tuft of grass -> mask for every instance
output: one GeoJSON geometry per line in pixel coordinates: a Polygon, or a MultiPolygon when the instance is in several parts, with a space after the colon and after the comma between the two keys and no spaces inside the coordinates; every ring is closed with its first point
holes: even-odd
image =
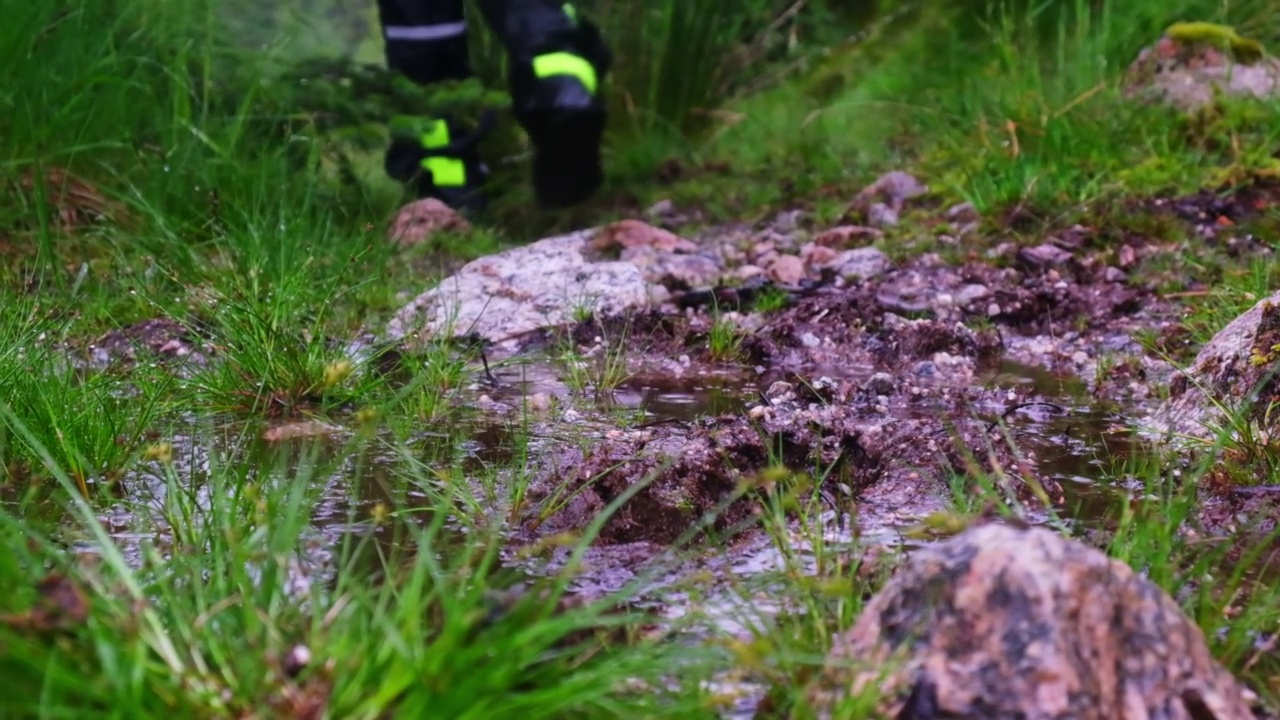
{"type": "MultiPolygon", "coordinates": [[[[5,597],[0,637],[9,650],[0,657],[6,675],[28,689],[0,700],[6,714],[52,716],[121,713],[134,717],[257,713],[268,707],[274,717],[314,716],[378,717],[390,712],[444,712],[452,717],[587,717],[612,716],[699,717],[698,683],[679,680],[676,668],[694,668],[697,654],[639,632],[645,617],[616,607],[617,598],[574,606],[563,601],[570,574],[529,580],[501,568],[498,536],[488,534],[454,535],[447,525],[449,503],[444,495],[429,519],[398,505],[363,514],[354,503],[332,554],[314,554],[304,549],[316,541],[310,518],[328,483],[317,481],[335,469],[314,451],[278,455],[271,463],[247,466],[199,441],[150,470],[160,501],[124,500],[144,532],[125,540],[113,539],[78,495],[75,481],[45,452],[42,459],[63,490],[71,523],[59,535],[92,541],[98,561],[77,563],[60,549],[59,537],[34,533],[7,510],[0,510],[0,539],[6,543],[0,573],[15,592],[5,597]],[[199,457],[207,462],[206,491],[195,492],[182,469],[199,457]],[[33,584],[30,568],[51,568],[58,581],[33,584]]],[[[36,447],[39,440],[9,411],[4,416],[36,447]]]]}
{"type": "Polygon", "coordinates": [[[606,399],[633,375],[630,369],[631,356],[638,349],[629,342],[630,329],[628,325],[615,335],[602,331],[598,342],[584,351],[579,349],[570,338],[566,338],[559,355],[564,371],[563,380],[570,389],[579,394],[591,394],[598,399],[606,399]]]}

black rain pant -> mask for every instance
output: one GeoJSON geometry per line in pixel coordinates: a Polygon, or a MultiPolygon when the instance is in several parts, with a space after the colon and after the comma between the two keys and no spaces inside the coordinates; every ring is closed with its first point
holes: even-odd
{"type": "MultiPolygon", "coordinates": [[[[420,84],[465,79],[471,75],[466,35],[467,21],[463,0],[378,0],[388,68],[420,84]]],[[[576,30],[561,0],[479,0],[480,12],[508,53],[509,61],[514,64],[529,63],[535,55],[575,47],[576,30]]]]}

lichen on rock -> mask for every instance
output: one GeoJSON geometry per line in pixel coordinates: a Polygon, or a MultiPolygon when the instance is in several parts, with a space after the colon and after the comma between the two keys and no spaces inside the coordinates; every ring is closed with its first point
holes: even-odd
{"type": "Polygon", "coordinates": [[[814,705],[830,713],[844,697],[879,689],[876,716],[912,720],[1140,720],[1253,720],[1252,697],[1210,654],[1201,631],[1166,593],[1119,561],[1050,530],[991,524],[974,527],[944,542],[916,552],[905,567],[868,604],[854,627],[838,638],[823,677],[813,695],[814,705]]]}

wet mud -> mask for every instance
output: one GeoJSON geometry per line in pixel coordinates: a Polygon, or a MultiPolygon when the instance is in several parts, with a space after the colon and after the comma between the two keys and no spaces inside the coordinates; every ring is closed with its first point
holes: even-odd
{"type": "MultiPolygon", "coordinates": [[[[1174,368],[1137,340],[1139,330],[1172,341],[1179,335],[1181,307],[1135,279],[1144,262],[1158,256],[1157,243],[1132,236],[1117,250],[1114,238],[1073,225],[1029,243],[998,242],[958,263],[924,254],[857,282],[691,289],[683,280],[658,309],[530,333],[509,357],[493,357],[454,402],[466,408],[457,421],[419,429],[409,440],[414,463],[473,485],[478,502],[509,535],[509,563],[532,575],[550,570],[567,558],[563,548],[528,554],[552,537],[581,534],[617,499],[630,496],[601,526],[574,586],[586,594],[617,588],[675,549],[723,548],[683,567],[725,565],[734,573],[763,572],[780,561],[758,525],[765,499],[778,488],[773,469],[784,466],[821,505],[822,531],[840,542],[907,546],[903,531],[929,514],[996,498],[1006,511],[1034,523],[1050,519],[1104,529],[1124,504],[1145,492],[1124,473],[1154,454],[1134,432],[1131,421],[1161,396],[1174,368]],[[587,392],[569,382],[562,350],[592,359],[619,347],[627,376],[602,392],[587,392]],[[514,506],[504,489],[516,472],[532,479],[514,506]],[[712,346],[717,322],[735,328],[730,352],[712,346]],[[753,303],[768,291],[785,298],[781,308],[758,312],[753,303]]],[[[325,499],[316,509],[317,546],[330,546],[351,532],[372,532],[388,545],[402,540],[374,522],[378,504],[430,508],[432,489],[405,481],[404,458],[371,449],[341,475],[326,479],[325,499]]],[[[212,344],[176,323],[158,320],[111,333],[91,345],[99,360],[198,355],[201,361],[217,362],[212,344]]],[[[1152,203],[1145,209],[1227,242],[1223,222],[1247,223],[1262,199],[1208,195],[1152,203]]],[[[1273,504],[1273,498],[1226,492],[1202,509],[1207,525],[1225,528],[1243,509],[1273,504]]],[[[344,428],[332,437],[290,439],[276,446],[301,447],[320,441],[349,454],[354,430],[344,428]]],[[[115,518],[121,538],[133,535],[129,517],[115,518]]]]}

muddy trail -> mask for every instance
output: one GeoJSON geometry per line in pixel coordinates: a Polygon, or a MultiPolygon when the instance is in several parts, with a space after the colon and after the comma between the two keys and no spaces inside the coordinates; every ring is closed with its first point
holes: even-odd
{"type": "MultiPolygon", "coordinates": [[[[325,499],[314,511],[318,547],[334,544],[387,502],[429,507],[432,495],[404,479],[405,462],[438,473],[460,471],[492,518],[502,518],[514,563],[539,574],[563,561],[569,550],[550,549],[531,562],[525,550],[558,535],[579,533],[617,497],[635,492],[601,527],[577,586],[586,591],[618,587],[651,560],[683,547],[686,559],[721,541],[727,562],[763,568],[772,549],[754,526],[763,498],[776,489],[769,470],[783,466],[816,506],[826,530],[848,542],[900,546],[921,518],[995,497],[1002,511],[1032,522],[1065,522],[1105,528],[1123,500],[1142,489],[1124,481],[1125,468],[1151,454],[1135,429],[1175,370],[1135,340],[1138,333],[1177,338],[1181,309],[1130,276],[1174,247],[1132,236],[1122,241],[1078,225],[1047,234],[1037,243],[998,242],[958,263],[930,253],[895,265],[862,245],[884,234],[880,230],[842,228],[796,239],[775,223],[749,234],[736,227],[705,232],[698,242],[635,243],[666,293],[657,307],[526,333],[473,367],[473,382],[452,400],[465,411],[441,426],[417,428],[409,437],[412,456],[390,450],[396,443],[384,433],[364,438],[341,422],[246,429],[232,420],[226,432],[178,435],[174,443],[199,455],[200,436],[227,454],[297,452],[319,440],[331,453],[360,459],[326,482],[325,499]],[[802,279],[774,280],[779,252],[820,268],[802,279]],[[529,487],[515,505],[501,487],[525,477],[529,487]],[[707,281],[712,275],[748,278],[731,286],[707,281]],[[758,309],[763,294],[773,294],[772,307],[758,309]]],[[[219,361],[198,331],[166,319],[110,333],[81,352],[94,365],[159,356],[193,369],[219,361]]],[[[1258,191],[1231,202],[1210,194],[1150,204],[1146,209],[1205,237],[1261,208],[1258,191]]],[[[976,219],[952,208],[938,232],[976,232],[976,219]]],[[[127,512],[104,517],[121,539],[142,537],[127,512]]],[[[156,479],[140,471],[123,482],[141,496],[155,492],[156,479]]],[[[416,354],[407,346],[377,361],[411,363],[416,354]]]]}

